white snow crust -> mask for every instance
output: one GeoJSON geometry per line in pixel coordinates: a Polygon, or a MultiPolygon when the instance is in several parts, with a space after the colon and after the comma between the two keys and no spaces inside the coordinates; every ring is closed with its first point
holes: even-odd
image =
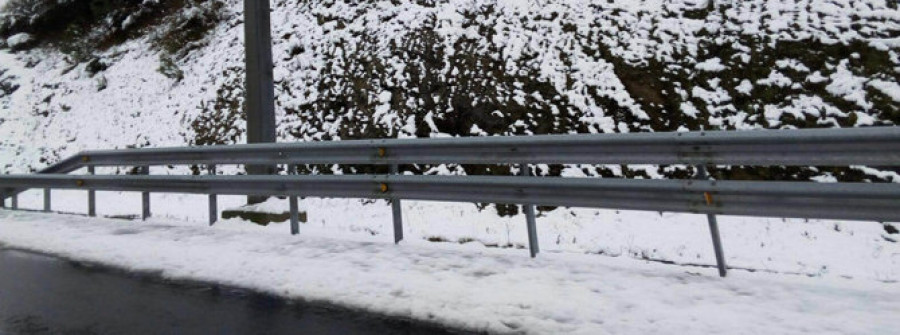
{"type": "Polygon", "coordinates": [[[67,258],[157,274],[169,279],[211,281],[298,299],[332,302],[398,317],[409,317],[477,331],[535,334],[764,334],[894,334],[900,327],[895,311],[900,310],[900,292],[894,283],[736,272],[726,279],[717,278],[712,269],[690,269],[611,258],[548,252],[535,259],[507,250],[466,250],[437,246],[394,245],[389,242],[363,242],[306,236],[273,235],[257,231],[230,231],[227,223],[221,228],[178,226],[166,221],[143,223],[0,210],[0,244],[42,252],[67,258]]]}

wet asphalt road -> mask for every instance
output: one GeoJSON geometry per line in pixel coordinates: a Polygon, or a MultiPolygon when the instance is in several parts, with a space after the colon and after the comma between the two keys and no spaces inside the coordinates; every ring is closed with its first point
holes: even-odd
{"type": "Polygon", "coordinates": [[[15,250],[0,249],[0,334],[347,334],[462,334],[434,326],[385,318],[362,312],[335,307],[290,301],[243,290],[192,283],[169,283],[150,275],[136,275],[15,250]]]}

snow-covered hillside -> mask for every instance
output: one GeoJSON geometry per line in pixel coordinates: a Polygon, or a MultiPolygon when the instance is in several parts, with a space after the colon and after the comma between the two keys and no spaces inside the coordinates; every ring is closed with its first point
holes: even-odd
{"type": "MultiPolygon", "coordinates": [[[[378,1],[274,1],[272,14],[279,141],[331,140],[376,137],[426,137],[804,127],[841,127],[894,125],[900,122],[900,13],[892,0],[745,0],[741,1],[661,0],[440,0],[378,1]]],[[[84,54],[84,50],[61,52],[50,42],[22,51],[0,50],[0,173],[23,173],[38,169],[81,150],[243,142],[243,33],[241,0],[189,3],[128,38],[84,54]],[[217,23],[207,32],[176,46],[159,46],[160,38],[194,20],[217,23]]],[[[892,281],[900,279],[898,235],[879,223],[727,218],[722,229],[730,265],[752,269],[892,281]]],[[[538,221],[542,242],[549,251],[591,253],[687,263],[714,264],[703,216],[587,210],[547,209],[538,221]]],[[[413,238],[476,243],[492,247],[523,243],[522,217],[498,217],[495,210],[479,211],[474,204],[407,204],[413,238]]],[[[309,200],[313,225],[383,238],[390,230],[383,202],[362,206],[359,201],[309,200]]],[[[861,179],[900,182],[898,174],[864,169],[719,169],[715,171],[722,178],[861,179]]],[[[538,166],[540,175],[592,176],[685,177],[687,167],[627,166],[538,166]]],[[[169,216],[204,221],[192,209],[204,207],[201,199],[184,206],[182,196],[160,196],[157,202],[169,216]]],[[[404,170],[429,173],[509,173],[502,167],[456,166],[404,166],[404,170]]],[[[190,174],[188,167],[160,168],[152,173],[190,174]]],[[[317,167],[326,174],[341,167],[317,167]]],[[[125,23],[131,14],[109,21],[125,23]]]]}
{"type": "MultiPolygon", "coordinates": [[[[900,121],[900,87],[896,81],[900,67],[900,12],[887,0],[673,1],[646,0],[586,1],[423,0],[419,1],[274,1],[273,22],[280,140],[302,140],[397,136],[461,136],[585,132],[668,131],[684,129],[747,129],[763,127],[795,127],[892,125],[900,121]]],[[[220,21],[205,37],[171,53],[156,44],[155,26],[125,42],[92,52],[97,61],[76,62],[79,58],[46,47],[2,57],[6,82],[21,86],[14,94],[3,94],[3,155],[9,163],[2,171],[26,171],[85,148],[242,142],[241,102],[243,69],[241,1],[231,1],[222,6],[187,5],[171,16],[194,17],[215,9],[220,21]],[[47,139],[42,148],[21,145],[34,136],[47,139]]]]}

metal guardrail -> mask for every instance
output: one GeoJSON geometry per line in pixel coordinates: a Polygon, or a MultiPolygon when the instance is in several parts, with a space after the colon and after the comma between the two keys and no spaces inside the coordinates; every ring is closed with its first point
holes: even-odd
{"type": "Polygon", "coordinates": [[[210,194],[210,224],[217,215],[215,194],[291,196],[292,233],[298,233],[296,196],[371,198],[393,200],[395,242],[402,240],[402,223],[399,203],[400,199],[524,204],[532,257],[539,251],[533,205],[608,208],[707,214],[720,274],[724,277],[726,269],[715,215],[736,215],[886,221],[900,221],[900,184],[783,182],[771,181],[708,181],[704,165],[740,165],[845,166],[849,165],[900,166],[900,127],[854,129],[781,130],[583,135],[563,135],[445,139],[379,140],[264,144],[179,148],[135,149],[83,152],[33,175],[0,175],[0,198],[10,197],[27,188],[45,188],[45,211],[50,209],[49,188],[89,189],[89,214],[94,214],[94,191],[143,191],[143,218],[150,217],[149,192],[161,192],[210,194]],[[148,165],[205,164],[214,172],[217,164],[390,164],[392,175],[357,175],[191,176],[92,176],[95,166],[140,166],[146,175],[148,165]],[[547,163],[592,164],[689,164],[699,166],[697,180],[654,180],[530,177],[528,165],[547,163]],[[400,176],[396,165],[420,163],[519,164],[521,176],[400,176]],[[78,176],[64,174],[87,166],[90,175],[78,176]]]}
{"type": "Polygon", "coordinates": [[[695,180],[649,180],[491,176],[326,175],[264,176],[89,176],[63,175],[34,175],[30,176],[11,176],[0,178],[0,183],[6,187],[98,190],[103,191],[127,191],[198,194],[306,196],[351,198],[427,200],[432,201],[536,204],[552,206],[589,207],[705,214],[885,221],[900,221],[900,184],[725,181],[695,180]]]}
{"type": "Polygon", "coordinates": [[[468,164],[677,164],[702,165],[708,164],[737,165],[893,165],[900,161],[900,131],[892,127],[875,128],[696,132],[662,133],[596,134],[451,138],[437,139],[392,139],[237,145],[223,146],[91,151],[80,153],[75,161],[81,160],[80,165],[115,166],[127,162],[134,165],[199,164],[468,164]]]}

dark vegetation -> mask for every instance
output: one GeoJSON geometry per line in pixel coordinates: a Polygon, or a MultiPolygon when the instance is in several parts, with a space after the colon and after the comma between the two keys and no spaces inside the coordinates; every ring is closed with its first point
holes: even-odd
{"type": "MultiPolygon", "coordinates": [[[[462,10],[467,20],[465,28],[475,28],[480,39],[460,38],[453,43],[453,54],[445,54],[444,41],[435,31],[436,17],[427,18],[421,29],[405,34],[399,43],[391,43],[389,56],[375,54],[380,42],[374,34],[350,32],[355,39],[318,50],[327,61],[315,85],[319,98],[297,106],[284,106],[286,113],[298,117],[301,127],[286,130],[295,137],[328,140],[396,137],[400,129],[379,121],[378,99],[371,98],[384,91],[391,92],[390,111],[401,119],[415,119],[415,135],[422,138],[437,132],[454,136],[590,133],[592,125],[580,120],[585,116],[564,93],[539,76],[540,69],[528,62],[538,56],[534,50],[525,50],[517,71],[507,71],[505,59],[498,59],[501,47],[488,43],[496,33],[495,27],[483,18],[496,16],[496,9],[490,5],[462,10]],[[395,73],[388,63],[398,61],[405,65],[401,73],[395,73]],[[391,77],[409,78],[403,85],[397,85],[391,77]],[[520,98],[516,98],[516,90],[526,93],[520,98]]],[[[587,55],[613,64],[615,73],[630,95],[650,117],[646,119],[637,118],[630,110],[601,91],[589,89],[590,99],[618,124],[627,124],[630,131],[719,130],[735,129],[734,124],[710,124],[710,116],[726,117],[747,114],[746,123],[768,128],[852,127],[857,125],[859,105],[826,91],[827,82],[810,82],[805,78],[816,71],[826,78],[838,70],[836,66],[844,60],[853,75],[873,79],[900,78],[886,51],[876,49],[863,42],[827,44],[813,38],[778,40],[726,30],[702,33],[696,58],[684,50],[674,50],[670,62],[652,58],[636,63],[623,58],[607,46],[610,36],[604,34],[606,21],[597,21],[589,33],[580,33],[566,16],[536,17],[545,24],[561,24],[564,32],[571,34],[587,55]],[[802,118],[785,112],[773,125],[764,115],[765,106],[790,106],[800,98],[820,97],[827,104],[847,113],[834,115],[825,110],[805,111],[802,118]],[[679,94],[697,87],[708,89],[710,80],[716,80],[732,99],[718,104],[679,94]],[[754,83],[769,76],[776,69],[799,85],[786,87],[756,85],[751,95],[742,94],[737,88],[744,79],[754,83]],[[719,72],[696,71],[695,61],[719,57],[726,69],[719,72]],[[777,61],[785,59],[796,60],[810,71],[802,71],[777,66],[777,61]],[[700,112],[695,117],[682,112],[682,103],[691,103],[700,112]],[[750,48],[748,61],[740,61],[741,46],[750,48]]],[[[844,168],[744,167],[717,167],[711,172],[719,179],[738,179],[808,180],[827,173],[842,181],[885,181],[857,170],[844,168]]],[[[876,118],[874,126],[900,124],[900,105],[878,90],[867,88],[867,98],[873,105],[866,113],[876,118]]],[[[583,168],[584,174],[608,177],[648,177],[646,170],[621,167],[621,175],[604,166],[583,168]]],[[[510,175],[509,166],[462,165],[456,171],[460,173],[510,175]]],[[[702,20],[715,11],[723,14],[731,5],[710,1],[710,7],[684,13],[669,13],[673,17],[683,15],[702,20]]],[[[319,14],[318,25],[331,25],[339,30],[351,25],[352,17],[319,14]]],[[[690,178],[694,168],[659,166],[656,173],[672,178],[690,178]]],[[[343,171],[359,173],[386,172],[383,168],[367,166],[343,166],[343,171]]],[[[402,166],[405,171],[428,174],[434,166],[402,166]]],[[[330,166],[309,166],[300,168],[313,173],[330,173],[330,166]]],[[[298,97],[289,83],[280,83],[281,95],[298,97]]],[[[563,166],[551,166],[541,174],[559,176],[563,166]]],[[[516,206],[499,206],[499,214],[517,214],[516,206]]],[[[311,51],[299,45],[291,50],[292,55],[311,51]]],[[[896,36],[897,31],[880,31],[876,37],[896,36]]],[[[309,6],[329,6],[332,1],[321,1],[309,6]]],[[[570,76],[566,90],[578,84],[570,76]]],[[[602,2],[593,5],[598,12],[604,11],[602,2]]],[[[423,6],[433,6],[434,2],[420,1],[423,6]]],[[[563,59],[570,66],[576,59],[563,59]]],[[[621,30],[629,29],[623,21],[621,30]]]]}
{"type": "Polygon", "coordinates": [[[11,94],[16,91],[19,87],[19,85],[10,80],[14,77],[8,74],[8,70],[0,68],[0,96],[5,96],[11,94]]]}
{"type": "Polygon", "coordinates": [[[155,49],[161,52],[161,72],[173,79],[182,78],[174,62],[202,45],[202,41],[208,32],[218,24],[223,3],[216,0],[181,0],[159,1],[129,0],[13,0],[8,3],[0,17],[0,40],[19,34],[28,34],[32,41],[25,48],[45,47],[64,53],[71,64],[89,63],[88,71],[92,74],[102,71],[109,65],[107,61],[101,60],[99,55],[113,47],[130,40],[147,36],[155,49]]]}
{"type": "MultiPolygon", "coordinates": [[[[531,61],[538,57],[537,51],[525,49],[515,71],[507,70],[507,60],[495,56],[502,54],[502,47],[489,43],[497,32],[488,18],[499,16],[494,5],[460,9],[466,19],[464,27],[476,30],[479,38],[459,37],[448,55],[444,40],[436,31],[437,17],[425,17],[420,29],[408,31],[399,39],[391,39],[387,54],[372,52],[383,47],[381,37],[373,32],[348,30],[356,17],[374,9],[362,5],[355,7],[356,13],[335,15],[327,10],[313,12],[312,8],[326,8],[342,1],[302,1],[292,5],[310,7],[319,26],[332,26],[334,31],[344,30],[353,37],[324,45],[289,45],[289,58],[280,61],[292,71],[311,70],[303,65],[292,69],[291,58],[312,53],[325,60],[324,67],[316,68],[319,79],[312,83],[317,99],[304,99],[303,86],[310,83],[276,82],[278,106],[300,126],[280,129],[289,137],[319,140],[381,138],[397,137],[402,124],[383,122],[378,94],[390,91],[389,116],[402,120],[413,120],[415,137],[427,137],[434,133],[457,136],[587,133],[597,131],[592,124],[582,121],[584,114],[560,89],[540,77],[539,69],[531,61]],[[306,102],[299,104],[286,104],[292,97],[306,102]],[[391,63],[403,63],[399,73],[391,63]],[[396,77],[408,78],[400,84],[396,77]]],[[[735,129],[734,124],[710,124],[711,115],[723,118],[746,114],[746,123],[768,128],[851,127],[857,125],[859,105],[826,91],[828,81],[810,82],[805,78],[816,71],[826,78],[838,70],[836,66],[843,60],[854,75],[871,79],[890,79],[900,77],[887,52],[860,41],[828,44],[813,38],[775,40],[731,30],[701,33],[697,56],[676,48],[668,62],[652,57],[636,63],[616,54],[609,45],[608,21],[596,21],[587,34],[580,32],[563,12],[547,17],[533,18],[541,24],[557,24],[580,45],[587,56],[613,64],[616,75],[649,118],[640,118],[600,89],[590,88],[587,95],[618,124],[628,125],[628,131],[721,130],[735,129]],[[845,113],[836,115],[824,109],[804,112],[802,117],[784,112],[774,124],[764,116],[765,106],[791,106],[796,100],[812,96],[845,113]],[[681,93],[696,87],[708,89],[710,80],[716,80],[732,99],[716,104],[681,93]],[[753,83],[766,78],[776,69],[798,85],[787,87],[755,85],[750,96],[737,90],[743,79],[753,83]],[[696,71],[696,60],[719,57],[726,69],[719,72],[696,71]],[[808,68],[808,72],[778,66],[779,60],[792,59],[808,68]],[[700,112],[694,117],[682,111],[682,103],[690,103],[700,112]],[[746,62],[736,57],[746,46],[750,51],[746,62]]],[[[234,80],[219,89],[217,100],[200,103],[201,115],[189,123],[197,135],[189,141],[196,144],[232,144],[243,130],[235,121],[241,118],[241,85],[234,80]]],[[[825,174],[843,181],[886,181],[854,169],[827,167],[735,167],[712,168],[713,176],[723,179],[807,180],[825,174]]],[[[876,118],[874,125],[896,125],[900,120],[900,105],[876,89],[867,88],[867,99],[873,105],[866,113],[876,118]]],[[[387,173],[386,167],[360,165],[346,166],[299,166],[303,173],[387,173]]],[[[650,177],[646,170],[621,167],[594,166],[581,168],[586,175],[609,177],[650,177]]],[[[510,166],[464,165],[447,167],[452,173],[510,175],[510,166]]],[[[722,14],[730,8],[728,3],[710,2],[710,7],[666,14],[703,20],[715,13],[722,14]]],[[[670,178],[691,178],[694,168],[659,166],[655,172],[670,178]]],[[[405,165],[400,170],[418,173],[437,173],[434,165],[405,165]]],[[[558,177],[564,166],[552,165],[536,173],[558,177]]],[[[498,205],[500,215],[517,215],[518,206],[498,205]]],[[[899,31],[876,31],[872,37],[896,36],[899,31]]],[[[580,84],[570,75],[565,90],[580,84]]],[[[433,7],[437,1],[416,1],[420,6],[433,7]]],[[[602,2],[592,5],[598,13],[605,11],[602,2]]],[[[612,22],[621,30],[628,30],[627,23],[612,22]]],[[[562,55],[567,67],[577,60],[562,55]]],[[[239,68],[230,75],[242,75],[239,68]]]]}
{"type": "Polygon", "coordinates": [[[230,68],[220,75],[231,80],[217,89],[217,98],[212,101],[202,101],[197,108],[200,110],[196,118],[183,120],[193,130],[194,136],[188,139],[190,145],[217,145],[237,143],[245,131],[246,116],[243,106],[243,69],[230,68]]]}

